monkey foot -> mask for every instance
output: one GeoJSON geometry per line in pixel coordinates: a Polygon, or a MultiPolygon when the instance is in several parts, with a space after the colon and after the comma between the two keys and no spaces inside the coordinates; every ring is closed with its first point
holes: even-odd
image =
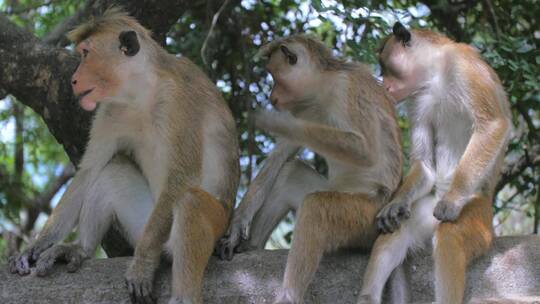
{"type": "Polygon", "coordinates": [[[134,260],[131,264],[127,271],[125,276],[125,280],[129,295],[132,303],[137,304],[152,304],[156,302],[156,299],[153,293],[153,271],[145,271],[142,263],[138,263],[134,260]]]}
{"type": "Polygon", "coordinates": [[[60,244],[52,247],[44,251],[39,257],[36,262],[36,274],[39,276],[44,276],[48,275],[57,261],[63,261],[67,262],[67,266],[68,272],[74,272],[78,270],[82,264],[83,261],[89,258],[85,251],[79,245],[73,244],[60,244]]]}

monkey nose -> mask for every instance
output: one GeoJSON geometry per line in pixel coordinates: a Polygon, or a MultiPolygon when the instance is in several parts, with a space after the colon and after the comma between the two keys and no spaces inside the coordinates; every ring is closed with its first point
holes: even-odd
{"type": "Polygon", "coordinates": [[[278,98],[272,98],[270,101],[273,107],[274,106],[278,103],[278,98]]]}
{"type": "Polygon", "coordinates": [[[72,79],[71,83],[72,85],[76,85],[77,84],[77,80],[76,79],[72,79]]]}

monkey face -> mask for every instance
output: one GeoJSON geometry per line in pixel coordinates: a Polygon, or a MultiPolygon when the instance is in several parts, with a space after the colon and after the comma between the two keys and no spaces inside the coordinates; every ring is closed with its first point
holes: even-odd
{"type": "Polygon", "coordinates": [[[271,54],[266,68],[273,78],[274,84],[270,98],[271,104],[279,110],[292,110],[301,103],[312,98],[311,93],[317,86],[316,81],[318,73],[314,68],[310,61],[306,51],[301,46],[294,44],[282,45],[271,54]]]}
{"type": "Polygon", "coordinates": [[[414,56],[414,47],[411,42],[412,38],[412,34],[403,27],[399,22],[394,27],[394,34],[387,39],[379,51],[378,57],[382,73],[383,81],[384,86],[398,103],[409,97],[417,90],[418,82],[421,74],[420,66],[414,56]]]}
{"type": "Polygon", "coordinates": [[[82,108],[87,111],[92,111],[97,107],[97,103],[113,99],[119,95],[124,83],[128,82],[130,72],[129,63],[127,59],[134,56],[138,53],[140,47],[136,35],[135,31],[125,31],[118,35],[104,34],[92,36],[81,42],[76,46],[76,50],[79,54],[81,58],[80,63],[71,80],[73,92],[79,99],[79,102],[82,108]]]}

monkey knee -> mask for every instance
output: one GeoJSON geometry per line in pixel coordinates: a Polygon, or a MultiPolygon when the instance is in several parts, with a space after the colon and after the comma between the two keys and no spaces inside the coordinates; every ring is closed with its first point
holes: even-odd
{"type": "Polygon", "coordinates": [[[191,188],[187,190],[182,199],[176,207],[175,215],[180,220],[188,225],[203,225],[210,228],[210,231],[216,239],[222,236],[225,232],[228,221],[228,212],[220,202],[207,192],[199,188],[191,188]]]}
{"type": "Polygon", "coordinates": [[[466,263],[478,256],[486,252],[491,246],[493,236],[492,232],[483,225],[478,224],[468,226],[462,225],[458,222],[454,223],[446,222],[445,223],[441,223],[437,229],[434,239],[434,248],[436,256],[446,256],[451,259],[463,258],[466,263]]]}
{"type": "Polygon", "coordinates": [[[327,204],[328,198],[325,192],[314,192],[306,195],[299,211],[298,222],[303,221],[311,223],[315,226],[320,227],[320,225],[326,222],[326,214],[327,204]]]}

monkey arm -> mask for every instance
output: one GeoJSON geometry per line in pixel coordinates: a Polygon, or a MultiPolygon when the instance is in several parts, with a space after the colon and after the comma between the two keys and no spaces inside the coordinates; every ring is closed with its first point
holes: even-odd
{"type": "Polygon", "coordinates": [[[434,186],[435,180],[431,170],[429,170],[427,164],[421,161],[416,160],[413,163],[408,173],[404,179],[402,184],[399,188],[392,202],[401,202],[409,206],[415,201],[429,193],[434,186]]]}
{"type": "Polygon", "coordinates": [[[243,237],[247,238],[249,231],[249,225],[256,213],[262,206],[273,186],[279,173],[286,162],[296,155],[300,147],[286,140],[278,139],[275,148],[265,162],[265,163],[256,177],[251,183],[246,193],[242,199],[238,208],[234,211],[233,224],[241,224],[243,229],[241,232],[243,237]]]}
{"type": "Polygon", "coordinates": [[[395,231],[400,228],[401,221],[410,217],[411,205],[419,199],[423,197],[430,192],[434,185],[435,180],[432,172],[424,162],[416,160],[414,161],[406,177],[391,202],[384,206],[379,212],[377,216],[377,227],[384,233],[390,233],[395,231]]]}
{"type": "Polygon", "coordinates": [[[456,169],[448,192],[444,195],[443,200],[456,203],[460,208],[469,201],[470,196],[474,194],[482,185],[489,176],[500,154],[504,152],[510,130],[510,123],[503,117],[477,125],[474,131],[462,157],[456,169]]]}
{"type": "Polygon", "coordinates": [[[305,121],[299,119],[287,114],[270,112],[260,112],[256,118],[256,123],[259,127],[276,135],[281,136],[305,146],[326,157],[343,161],[359,166],[369,166],[373,165],[377,156],[377,148],[372,139],[359,132],[341,130],[337,128],[305,121]]]}
{"type": "Polygon", "coordinates": [[[242,199],[238,208],[234,210],[233,218],[226,236],[221,239],[218,244],[218,252],[222,259],[232,259],[235,250],[240,244],[242,240],[248,240],[249,236],[251,223],[256,214],[261,208],[271,192],[274,185],[279,174],[286,162],[294,156],[298,151],[299,147],[284,139],[278,139],[275,148],[265,162],[262,168],[250,185],[246,193],[242,199]]]}
{"type": "Polygon", "coordinates": [[[37,239],[30,244],[28,248],[17,257],[10,257],[10,271],[22,275],[30,274],[31,263],[37,262],[43,252],[64,238],[71,231],[78,221],[80,212],[88,184],[89,174],[85,171],[78,171],[62,197],[59,203],[54,209],[51,215],[48,219],[44,228],[40,233],[37,239]]]}

